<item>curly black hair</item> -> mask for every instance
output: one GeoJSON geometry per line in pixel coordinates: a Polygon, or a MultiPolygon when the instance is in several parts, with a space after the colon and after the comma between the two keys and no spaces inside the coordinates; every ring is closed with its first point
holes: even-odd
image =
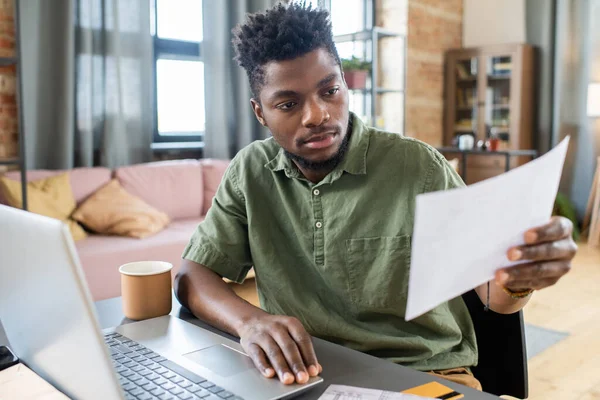
{"type": "Polygon", "coordinates": [[[293,2],[289,5],[279,4],[263,13],[249,14],[246,21],[233,29],[233,43],[236,55],[235,59],[241,67],[245,68],[250,84],[253,97],[257,99],[261,88],[264,83],[264,73],[263,66],[269,62],[294,59],[322,47],[331,54],[337,63],[341,64],[333,39],[331,23],[327,10],[313,8],[310,4],[293,2]]]}

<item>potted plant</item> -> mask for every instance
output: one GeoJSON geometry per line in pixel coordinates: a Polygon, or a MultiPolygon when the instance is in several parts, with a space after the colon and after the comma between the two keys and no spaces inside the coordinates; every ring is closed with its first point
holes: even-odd
{"type": "Polygon", "coordinates": [[[371,69],[371,64],[369,61],[365,61],[357,57],[353,56],[349,59],[341,59],[342,67],[344,74],[345,80],[349,89],[365,89],[367,77],[371,69]]]}

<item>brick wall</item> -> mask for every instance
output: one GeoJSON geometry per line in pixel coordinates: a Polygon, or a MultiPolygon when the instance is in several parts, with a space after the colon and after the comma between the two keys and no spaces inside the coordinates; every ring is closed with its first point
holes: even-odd
{"type": "Polygon", "coordinates": [[[408,33],[406,107],[406,135],[422,140],[430,144],[437,146],[442,144],[443,130],[443,54],[446,49],[462,47],[462,37],[463,0],[408,0],[408,33]]]}
{"type": "MultiPolygon", "coordinates": [[[[16,70],[14,66],[0,67],[0,158],[8,158],[17,156],[18,152],[17,115],[15,90],[16,84],[15,80],[16,70]]],[[[10,57],[14,56],[15,42],[14,19],[14,4],[13,0],[0,0],[0,57],[10,57]]]]}

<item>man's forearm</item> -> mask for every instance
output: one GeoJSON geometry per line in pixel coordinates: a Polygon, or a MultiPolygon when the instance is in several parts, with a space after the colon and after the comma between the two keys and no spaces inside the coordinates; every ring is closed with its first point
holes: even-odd
{"type": "Polygon", "coordinates": [[[260,309],[240,298],[219,275],[202,265],[184,259],[180,272],[175,277],[175,293],[180,302],[197,317],[222,330],[239,337],[239,329],[246,321],[267,313],[260,309]]]}
{"type": "MultiPolygon", "coordinates": [[[[489,285],[490,290],[489,303],[492,311],[502,314],[511,314],[520,311],[528,302],[532,295],[519,299],[514,299],[508,294],[493,280],[489,285]]],[[[475,289],[484,306],[487,302],[487,297],[488,287],[487,283],[480,286],[475,289]]]]}

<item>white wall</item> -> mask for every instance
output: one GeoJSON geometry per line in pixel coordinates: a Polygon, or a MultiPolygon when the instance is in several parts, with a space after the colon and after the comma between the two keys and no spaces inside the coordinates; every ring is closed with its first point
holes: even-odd
{"type": "Polygon", "coordinates": [[[463,13],[463,47],[471,47],[495,44],[518,43],[524,43],[526,39],[525,16],[525,0],[464,0],[463,13]]]}

